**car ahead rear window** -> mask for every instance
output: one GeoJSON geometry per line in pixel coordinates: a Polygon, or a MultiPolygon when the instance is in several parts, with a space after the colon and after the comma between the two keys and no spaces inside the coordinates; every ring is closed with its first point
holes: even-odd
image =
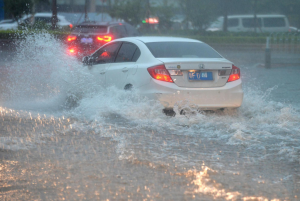
{"type": "Polygon", "coordinates": [[[89,25],[80,25],[76,27],[74,31],[74,32],[87,33],[107,33],[107,26],[103,26],[89,25]]]}
{"type": "Polygon", "coordinates": [[[222,58],[217,52],[208,45],[204,43],[192,42],[149,42],[151,43],[146,43],[146,45],[154,56],[154,57],[159,58],[222,58]]]}

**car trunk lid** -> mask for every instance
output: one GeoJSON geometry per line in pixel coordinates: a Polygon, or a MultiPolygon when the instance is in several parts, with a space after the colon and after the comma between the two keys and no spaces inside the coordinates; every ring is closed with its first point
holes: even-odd
{"type": "Polygon", "coordinates": [[[171,77],[176,85],[180,87],[197,88],[202,88],[221,87],[225,85],[228,79],[231,72],[232,66],[232,62],[229,61],[223,58],[210,59],[200,58],[191,58],[187,59],[177,58],[159,58],[159,60],[163,62],[167,70],[169,70],[171,77]],[[178,71],[182,72],[178,76],[178,71]],[[175,70],[177,73],[174,74],[175,70]]]}

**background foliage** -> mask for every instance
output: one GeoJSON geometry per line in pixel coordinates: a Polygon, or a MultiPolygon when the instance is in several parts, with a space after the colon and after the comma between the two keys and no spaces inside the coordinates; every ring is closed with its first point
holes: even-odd
{"type": "MultiPolygon", "coordinates": [[[[236,14],[255,14],[253,13],[262,14],[284,14],[289,18],[291,26],[294,26],[300,28],[300,0],[174,0],[173,2],[179,3],[179,7],[175,7],[170,1],[162,0],[163,4],[157,7],[151,7],[147,0],[114,0],[115,4],[109,3],[109,7],[105,10],[113,17],[123,19],[131,24],[135,26],[141,26],[143,20],[148,17],[158,17],[161,23],[158,25],[159,31],[163,31],[172,29],[172,19],[174,16],[179,14],[185,17],[183,23],[191,22],[195,29],[201,32],[216,18],[225,14],[231,15],[236,14]]],[[[4,0],[5,6],[6,17],[18,19],[24,14],[35,12],[35,8],[39,5],[51,5],[52,0],[4,0]]],[[[186,29],[188,26],[182,26],[186,29]]],[[[112,1],[108,0],[106,1],[110,2],[112,1]]]]}

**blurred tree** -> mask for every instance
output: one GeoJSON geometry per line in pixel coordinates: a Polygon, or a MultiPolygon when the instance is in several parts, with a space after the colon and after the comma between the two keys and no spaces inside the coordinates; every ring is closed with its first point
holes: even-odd
{"type": "Polygon", "coordinates": [[[12,16],[10,17],[17,20],[19,19],[25,14],[30,14],[28,13],[32,12],[32,8],[33,4],[32,0],[4,0],[4,8],[7,13],[10,13],[7,15],[12,16]]]}
{"type": "Polygon", "coordinates": [[[33,13],[36,13],[34,12],[40,11],[45,9],[46,8],[44,7],[49,8],[50,4],[51,6],[52,0],[32,0],[33,2],[33,13]]]}
{"type": "Polygon", "coordinates": [[[227,31],[228,19],[228,15],[239,14],[244,14],[248,12],[249,12],[249,6],[251,5],[251,1],[253,0],[212,0],[213,5],[214,3],[215,12],[218,13],[224,17],[223,30],[224,31],[226,32],[227,31]]]}
{"type": "Polygon", "coordinates": [[[109,12],[110,15],[115,18],[119,18],[124,20],[129,23],[135,26],[141,23],[142,21],[145,17],[146,10],[145,9],[145,2],[140,0],[133,0],[129,1],[127,0],[123,0],[121,1],[115,1],[115,3],[111,8],[109,12]]]}
{"type": "Polygon", "coordinates": [[[4,0],[4,7],[5,11],[7,14],[7,16],[9,16],[12,18],[17,20],[21,18],[24,14],[28,14],[36,12],[35,11],[35,5],[42,3],[45,4],[50,4],[50,0],[4,0]]]}
{"type": "Polygon", "coordinates": [[[268,10],[274,13],[274,12],[284,14],[289,17],[290,22],[292,25],[297,27],[300,28],[300,0],[283,0],[285,1],[279,0],[262,0],[261,3],[260,9],[264,12],[267,12],[268,10]]]}
{"type": "Polygon", "coordinates": [[[56,0],[52,0],[52,15],[51,26],[52,30],[55,30],[57,28],[56,25],[58,21],[57,14],[57,4],[56,0]]]}
{"type": "Polygon", "coordinates": [[[192,23],[195,29],[201,30],[201,31],[205,29],[208,25],[216,16],[215,7],[211,0],[180,0],[181,5],[186,16],[186,20],[189,22],[193,22],[192,23]]]}
{"type": "Polygon", "coordinates": [[[172,27],[172,23],[171,19],[174,15],[174,6],[172,5],[168,5],[166,1],[163,2],[165,3],[161,6],[153,8],[153,14],[159,18],[159,28],[162,29],[170,29],[172,27]]]}
{"type": "Polygon", "coordinates": [[[292,25],[297,27],[300,28],[300,0],[286,0],[282,2],[284,4],[281,8],[284,14],[288,15],[292,25]]]}
{"type": "Polygon", "coordinates": [[[223,10],[224,23],[223,24],[223,31],[226,32],[227,32],[228,22],[228,9],[229,5],[228,4],[233,2],[231,0],[231,2],[228,0],[223,0],[223,5],[222,5],[224,9],[223,10]]]}

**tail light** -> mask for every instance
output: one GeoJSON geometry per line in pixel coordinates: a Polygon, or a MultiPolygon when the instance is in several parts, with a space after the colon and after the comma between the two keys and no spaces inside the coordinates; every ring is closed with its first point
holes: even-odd
{"type": "Polygon", "coordinates": [[[237,67],[233,65],[232,64],[232,68],[231,73],[229,77],[227,82],[235,81],[236,80],[240,79],[240,69],[237,67]]]}
{"type": "Polygon", "coordinates": [[[168,71],[165,67],[164,65],[161,65],[157,66],[151,67],[147,69],[149,73],[154,79],[167,82],[172,82],[173,84],[173,81],[168,71]]]}
{"type": "Polygon", "coordinates": [[[77,36],[68,36],[67,39],[68,43],[69,42],[73,41],[77,39],[77,36]]]}
{"type": "Polygon", "coordinates": [[[97,39],[99,41],[109,42],[113,39],[112,38],[111,36],[106,35],[104,36],[98,36],[97,39]]]}
{"type": "Polygon", "coordinates": [[[72,47],[68,49],[68,53],[69,55],[73,55],[77,53],[77,48],[73,47],[72,47]]]}

